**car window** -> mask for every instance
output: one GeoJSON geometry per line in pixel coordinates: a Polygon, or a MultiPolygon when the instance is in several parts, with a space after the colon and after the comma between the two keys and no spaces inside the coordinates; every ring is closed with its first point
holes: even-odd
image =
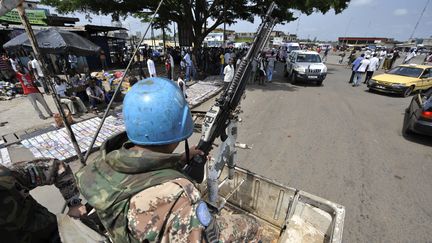
{"type": "Polygon", "coordinates": [[[410,67],[399,66],[392,69],[387,73],[390,74],[405,76],[410,77],[419,78],[422,73],[423,73],[423,69],[420,68],[410,67]]]}
{"type": "Polygon", "coordinates": [[[298,54],[297,57],[297,62],[301,62],[316,63],[321,63],[321,59],[319,55],[313,54],[298,54]]]}
{"type": "Polygon", "coordinates": [[[423,78],[432,78],[432,69],[428,68],[430,69],[427,69],[423,72],[422,77],[423,78]]]}

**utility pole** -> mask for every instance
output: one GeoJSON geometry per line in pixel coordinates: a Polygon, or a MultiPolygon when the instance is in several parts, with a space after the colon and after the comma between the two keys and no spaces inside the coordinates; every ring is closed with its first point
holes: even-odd
{"type": "Polygon", "coordinates": [[[224,0],[223,7],[223,16],[224,20],[223,31],[223,47],[225,53],[226,43],[226,0],[224,0]]]}
{"type": "Polygon", "coordinates": [[[424,13],[428,6],[430,2],[430,0],[427,0],[426,4],[421,13],[417,22],[416,23],[414,28],[411,34],[409,39],[411,40],[412,39],[419,24],[419,23],[421,20],[424,14],[424,13]]]}
{"type": "Polygon", "coordinates": [[[21,2],[16,8],[19,14],[22,23],[25,29],[32,47],[34,53],[35,53],[37,60],[41,62],[41,66],[44,77],[46,77],[45,81],[48,85],[51,90],[52,95],[55,104],[59,112],[64,124],[67,131],[71,139],[71,141],[79,159],[83,166],[86,164],[75,136],[71,128],[71,124],[68,121],[65,114],[55,90],[51,77],[50,73],[48,71],[46,63],[44,57],[41,52],[36,38],[34,34],[33,30],[26,15],[25,16],[25,11],[24,7],[21,2]]]}

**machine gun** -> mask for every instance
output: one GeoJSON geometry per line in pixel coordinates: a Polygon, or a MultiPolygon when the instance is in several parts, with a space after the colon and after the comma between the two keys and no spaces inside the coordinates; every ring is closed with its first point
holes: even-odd
{"type": "Polygon", "coordinates": [[[227,128],[232,121],[236,120],[235,112],[243,95],[251,67],[251,62],[260,55],[269,38],[277,19],[271,16],[276,6],[275,2],[272,2],[258,29],[258,30],[253,42],[246,55],[240,63],[232,81],[230,84],[206,114],[202,128],[202,136],[196,149],[203,151],[205,155],[201,156],[195,156],[189,163],[185,170],[185,172],[197,182],[199,183],[203,182],[205,165],[208,153],[212,150],[214,142],[219,136],[223,142],[227,139],[227,128]]]}

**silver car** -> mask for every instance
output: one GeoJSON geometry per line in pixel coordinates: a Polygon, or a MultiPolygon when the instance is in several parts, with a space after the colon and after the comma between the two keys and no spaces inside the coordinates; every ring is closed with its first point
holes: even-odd
{"type": "Polygon", "coordinates": [[[326,77],[327,73],[327,67],[324,65],[320,56],[317,52],[311,51],[307,51],[299,50],[291,52],[287,59],[285,67],[285,77],[288,77],[292,84],[295,84],[298,80],[309,82],[314,82],[318,85],[322,85],[322,83],[326,77]]]}

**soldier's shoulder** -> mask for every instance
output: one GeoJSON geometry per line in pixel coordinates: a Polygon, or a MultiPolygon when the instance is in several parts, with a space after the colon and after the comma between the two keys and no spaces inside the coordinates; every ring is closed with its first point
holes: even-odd
{"type": "Polygon", "coordinates": [[[150,205],[154,204],[155,208],[159,204],[164,204],[172,202],[182,195],[187,197],[192,205],[200,199],[200,194],[198,190],[191,181],[185,178],[178,178],[176,179],[170,180],[159,185],[154,186],[146,189],[138,193],[131,198],[131,203],[141,205],[150,205]]]}

